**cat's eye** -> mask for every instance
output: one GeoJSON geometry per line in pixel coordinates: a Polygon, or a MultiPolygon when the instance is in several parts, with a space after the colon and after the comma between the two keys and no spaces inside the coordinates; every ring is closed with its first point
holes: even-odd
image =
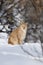
{"type": "Polygon", "coordinates": [[[25,27],[22,28],[25,29],[25,27]]]}

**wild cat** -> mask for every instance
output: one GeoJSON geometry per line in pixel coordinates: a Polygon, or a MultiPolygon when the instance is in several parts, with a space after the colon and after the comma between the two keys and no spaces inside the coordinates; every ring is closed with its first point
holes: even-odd
{"type": "Polygon", "coordinates": [[[27,28],[27,23],[24,22],[20,24],[19,27],[18,27],[14,30],[12,31],[8,39],[8,44],[16,45],[17,44],[22,44],[26,36],[27,28]]]}

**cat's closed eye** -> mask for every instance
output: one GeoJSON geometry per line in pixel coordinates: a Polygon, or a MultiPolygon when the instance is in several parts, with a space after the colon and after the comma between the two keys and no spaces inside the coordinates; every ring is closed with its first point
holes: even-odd
{"type": "Polygon", "coordinates": [[[25,27],[22,28],[25,29],[25,27]]]}

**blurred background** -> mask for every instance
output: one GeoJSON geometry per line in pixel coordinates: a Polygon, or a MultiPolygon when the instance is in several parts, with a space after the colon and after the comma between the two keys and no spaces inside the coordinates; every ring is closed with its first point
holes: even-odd
{"type": "Polygon", "coordinates": [[[39,43],[43,43],[43,0],[0,0],[0,32],[7,33],[9,35],[11,33],[12,29],[14,29],[19,26],[20,22],[24,21],[22,22],[28,22],[28,28],[26,37],[25,42],[26,42],[30,43],[28,42],[34,43],[32,42],[36,43],[38,42],[39,43]]]}

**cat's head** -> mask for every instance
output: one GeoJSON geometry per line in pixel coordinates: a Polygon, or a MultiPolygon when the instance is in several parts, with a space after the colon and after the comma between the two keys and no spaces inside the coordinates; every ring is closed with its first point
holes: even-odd
{"type": "Polygon", "coordinates": [[[27,27],[28,23],[24,22],[23,21],[20,25],[20,28],[25,31],[27,30],[27,27]]]}

